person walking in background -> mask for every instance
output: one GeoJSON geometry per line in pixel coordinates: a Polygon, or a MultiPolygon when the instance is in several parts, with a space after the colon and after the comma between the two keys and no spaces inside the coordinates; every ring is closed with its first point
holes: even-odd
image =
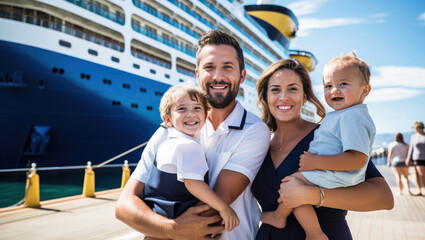
{"type": "Polygon", "coordinates": [[[390,143],[388,148],[387,165],[388,167],[392,167],[397,179],[397,185],[399,189],[399,194],[403,194],[403,184],[402,177],[406,179],[406,186],[409,194],[412,195],[412,193],[410,190],[410,186],[408,177],[409,173],[409,165],[406,166],[405,160],[406,160],[409,148],[409,145],[404,142],[403,134],[399,133],[395,133],[395,141],[390,143]]]}
{"type": "Polygon", "coordinates": [[[425,191],[422,190],[423,187],[425,187],[425,139],[424,126],[423,122],[417,121],[413,123],[413,127],[416,133],[411,136],[410,145],[406,161],[406,165],[409,166],[411,161],[413,161],[415,169],[416,175],[416,179],[419,190],[419,195],[425,195],[425,191]]]}

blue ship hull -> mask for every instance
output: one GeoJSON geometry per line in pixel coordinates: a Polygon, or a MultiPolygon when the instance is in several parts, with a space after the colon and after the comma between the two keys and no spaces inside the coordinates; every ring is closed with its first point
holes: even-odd
{"type": "MultiPolygon", "coordinates": [[[[84,60],[41,49],[4,41],[0,41],[0,114],[0,169],[28,167],[34,161],[38,167],[84,165],[89,161],[96,165],[148,140],[161,123],[158,109],[161,93],[165,92],[169,85],[146,78],[84,60]]],[[[113,163],[122,163],[124,159],[134,163],[139,160],[142,148],[113,163]]]]}

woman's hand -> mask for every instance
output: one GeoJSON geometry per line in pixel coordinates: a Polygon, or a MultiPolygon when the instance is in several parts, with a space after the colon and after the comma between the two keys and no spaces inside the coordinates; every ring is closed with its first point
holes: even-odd
{"type": "Polygon", "coordinates": [[[320,197],[319,188],[315,186],[310,186],[305,184],[299,179],[293,176],[286,176],[282,181],[279,192],[280,196],[278,200],[279,203],[283,203],[286,208],[295,208],[302,205],[309,204],[318,204],[320,201],[320,197]]]}

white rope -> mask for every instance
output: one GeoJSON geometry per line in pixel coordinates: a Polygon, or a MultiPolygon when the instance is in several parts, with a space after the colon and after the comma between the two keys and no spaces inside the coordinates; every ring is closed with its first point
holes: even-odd
{"type": "Polygon", "coordinates": [[[118,155],[103,162],[97,165],[93,166],[93,168],[99,168],[106,164],[115,160],[120,157],[136,150],[146,145],[149,142],[145,142],[129,150],[118,155]]]}

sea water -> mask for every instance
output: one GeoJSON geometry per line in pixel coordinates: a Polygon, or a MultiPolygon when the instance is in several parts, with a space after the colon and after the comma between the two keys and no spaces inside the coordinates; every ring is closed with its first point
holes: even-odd
{"type": "MultiPolygon", "coordinates": [[[[85,170],[81,168],[80,170],[52,171],[38,171],[40,182],[40,201],[41,201],[83,194],[82,193],[85,170]]],[[[0,208],[11,206],[17,203],[24,198],[25,192],[26,176],[26,172],[20,172],[18,173],[0,173],[0,208]]],[[[101,168],[99,169],[94,169],[95,175],[95,191],[100,191],[118,188],[121,186],[122,170],[121,168],[101,168]]]]}

